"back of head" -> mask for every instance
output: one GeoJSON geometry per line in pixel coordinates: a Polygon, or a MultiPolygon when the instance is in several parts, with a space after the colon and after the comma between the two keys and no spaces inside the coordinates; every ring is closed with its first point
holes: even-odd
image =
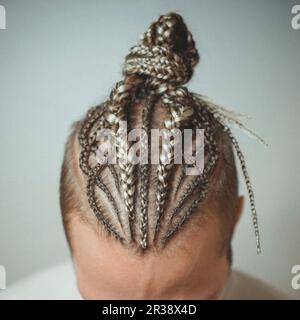
{"type": "Polygon", "coordinates": [[[243,156],[236,141],[218,109],[201,96],[190,92],[184,85],[189,81],[199,60],[199,56],[192,36],[180,15],[173,13],[162,16],[144,33],[139,44],[131,48],[123,66],[123,79],[115,85],[108,100],[95,107],[91,108],[83,119],[75,124],[67,144],[61,178],[61,204],[64,221],[67,228],[74,212],[92,225],[99,222],[106,234],[114,238],[125,246],[144,252],[148,249],[165,247],[175,235],[179,234],[185,224],[190,230],[198,228],[197,220],[207,213],[220,214],[226,231],[224,236],[229,242],[234,222],[233,214],[237,199],[237,177],[232,145],[236,148],[249,191],[257,241],[259,248],[259,237],[253,195],[243,156]],[[194,166],[184,161],[180,164],[175,161],[175,147],[182,142],[185,129],[191,129],[193,133],[192,146],[193,154],[197,153],[196,130],[204,129],[204,166],[202,172],[196,175],[188,175],[187,170],[194,166]],[[104,142],[99,137],[100,130],[111,130],[115,135],[116,155],[117,163],[100,163],[98,150],[104,142]],[[124,138],[122,128],[124,121],[127,125],[126,134],[132,129],[139,129],[146,135],[139,137],[139,156],[147,154],[148,162],[133,163],[129,161],[136,149],[132,148],[132,153],[126,151],[136,144],[124,138]],[[161,141],[152,141],[151,129],[165,129],[162,133],[161,141]],[[150,144],[153,149],[158,150],[158,163],[149,163],[151,157],[149,149],[150,144]]]}

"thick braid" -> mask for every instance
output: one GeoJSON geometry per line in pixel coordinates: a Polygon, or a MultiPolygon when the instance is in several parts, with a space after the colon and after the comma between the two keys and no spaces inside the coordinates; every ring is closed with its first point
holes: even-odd
{"type": "MultiPolygon", "coordinates": [[[[120,129],[119,125],[120,121],[124,121],[127,120],[126,113],[126,109],[132,102],[140,86],[143,81],[140,77],[132,75],[133,76],[125,76],[124,80],[117,83],[110,95],[110,103],[107,109],[106,115],[106,119],[112,127],[117,126],[117,130],[120,129]]],[[[124,132],[117,131],[116,139],[117,147],[117,153],[120,177],[119,175],[119,181],[124,201],[130,227],[131,233],[132,235],[133,231],[131,227],[134,219],[134,202],[135,186],[134,167],[127,158],[128,147],[126,139],[124,139],[124,132]]]]}
{"type": "MultiPolygon", "coordinates": [[[[141,214],[140,221],[140,227],[141,237],[140,244],[142,249],[146,249],[148,245],[148,203],[149,181],[149,164],[142,164],[140,167],[140,188],[139,192],[140,198],[140,216],[141,214]]],[[[149,147],[148,149],[149,141],[148,139],[150,131],[150,112],[153,105],[155,101],[155,96],[149,95],[146,100],[144,104],[143,112],[142,117],[142,124],[143,122],[142,128],[147,135],[146,140],[147,138],[147,149],[143,139],[141,145],[142,152],[147,154],[149,158],[149,147]]]]}
{"type": "Polygon", "coordinates": [[[169,134],[176,136],[175,128],[179,128],[187,123],[190,119],[194,112],[190,95],[187,89],[182,87],[180,87],[175,90],[169,89],[163,96],[162,101],[165,106],[169,108],[171,116],[165,121],[165,129],[169,130],[164,132],[162,144],[162,151],[160,157],[160,162],[158,168],[158,190],[156,202],[157,208],[156,235],[158,231],[166,200],[168,189],[168,177],[174,165],[174,155],[175,139],[170,141],[168,138],[169,134]]]}
{"type": "Polygon", "coordinates": [[[107,121],[113,125],[118,124],[120,120],[126,120],[125,113],[126,115],[126,108],[132,101],[136,92],[143,81],[141,78],[135,75],[130,76],[125,74],[124,80],[118,82],[113,89],[110,94],[110,102],[108,108],[110,112],[107,116],[107,121]]]}
{"type": "Polygon", "coordinates": [[[166,201],[167,194],[168,188],[168,184],[167,180],[171,169],[173,167],[174,149],[174,141],[169,139],[169,133],[173,135],[176,125],[173,117],[171,114],[170,118],[165,121],[165,128],[169,131],[163,131],[162,150],[160,155],[158,168],[157,172],[158,176],[158,190],[156,198],[156,207],[157,217],[155,229],[155,236],[158,230],[161,217],[164,209],[164,205],[166,201]]]}

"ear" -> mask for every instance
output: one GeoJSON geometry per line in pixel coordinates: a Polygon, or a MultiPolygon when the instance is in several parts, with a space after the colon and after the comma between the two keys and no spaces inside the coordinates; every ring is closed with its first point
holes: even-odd
{"type": "Polygon", "coordinates": [[[243,211],[244,207],[244,196],[239,196],[237,202],[235,216],[235,223],[234,221],[235,227],[239,221],[243,211]]]}

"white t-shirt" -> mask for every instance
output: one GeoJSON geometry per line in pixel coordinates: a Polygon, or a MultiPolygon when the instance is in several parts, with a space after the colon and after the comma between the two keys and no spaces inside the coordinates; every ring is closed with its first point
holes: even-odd
{"type": "MultiPolygon", "coordinates": [[[[4,290],[0,290],[0,300],[54,300],[70,300],[68,299],[77,300],[82,299],[77,288],[75,275],[72,263],[71,262],[67,262],[37,273],[11,285],[8,285],[8,288],[4,290]]],[[[288,297],[261,281],[244,273],[232,270],[226,286],[221,295],[221,299],[226,300],[247,299],[251,300],[256,299],[260,300],[267,299],[277,300],[282,299],[288,299],[288,297]]]]}

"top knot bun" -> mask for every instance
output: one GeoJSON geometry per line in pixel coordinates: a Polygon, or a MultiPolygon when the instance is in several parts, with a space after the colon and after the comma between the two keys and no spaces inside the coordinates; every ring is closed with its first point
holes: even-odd
{"type": "Polygon", "coordinates": [[[160,16],[157,22],[152,23],[149,28],[142,36],[140,44],[132,48],[126,58],[123,71],[126,76],[132,75],[147,76],[152,87],[158,87],[168,83],[176,86],[185,84],[191,77],[193,73],[193,69],[199,60],[199,55],[192,36],[185,24],[182,17],[174,12],[169,14],[160,16]]]}

